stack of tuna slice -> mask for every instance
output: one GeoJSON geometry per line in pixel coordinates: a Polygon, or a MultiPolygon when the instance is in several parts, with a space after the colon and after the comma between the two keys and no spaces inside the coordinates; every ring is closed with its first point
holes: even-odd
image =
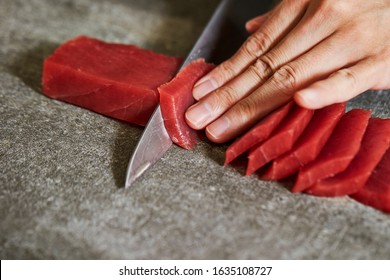
{"type": "Polygon", "coordinates": [[[247,176],[256,172],[262,180],[279,180],[287,178],[296,180],[291,192],[304,192],[311,195],[331,197],[348,195],[358,201],[386,212],[390,212],[390,119],[371,118],[368,110],[354,109],[346,113],[344,103],[336,104],[315,111],[301,108],[292,101],[272,113],[261,121],[257,125],[228,147],[226,154],[225,166],[243,155],[247,156],[247,176]]]}

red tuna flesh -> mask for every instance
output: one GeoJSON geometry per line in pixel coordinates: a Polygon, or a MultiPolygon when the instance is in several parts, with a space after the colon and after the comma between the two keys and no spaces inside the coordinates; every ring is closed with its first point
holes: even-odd
{"type": "Polygon", "coordinates": [[[307,193],[318,196],[324,196],[331,197],[349,195],[357,192],[362,188],[377,165],[389,147],[390,139],[390,119],[371,118],[369,122],[365,135],[364,135],[360,149],[358,153],[345,171],[327,179],[321,180],[316,183],[306,191],[307,193]]]}
{"type": "Polygon", "coordinates": [[[290,150],[296,141],[312,118],[314,111],[303,108],[297,105],[295,105],[292,112],[289,114],[280,126],[270,138],[264,142],[254,147],[250,152],[248,158],[249,159],[247,168],[246,175],[250,175],[270,161],[290,150]]]}
{"type": "Polygon", "coordinates": [[[349,196],[352,198],[364,204],[386,212],[390,213],[390,150],[389,148],[383,157],[372,173],[365,185],[356,193],[349,196]]]}
{"type": "Polygon", "coordinates": [[[192,90],[195,83],[203,76],[213,69],[214,65],[206,63],[203,59],[198,59],[185,67],[174,79],[158,88],[160,95],[160,104],[165,126],[169,135],[174,143],[186,149],[192,149],[199,140],[198,133],[187,125],[184,115],[186,111],[195,101],[192,95],[192,90]]]}
{"type": "Polygon", "coordinates": [[[262,120],[254,127],[228,147],[226,151],[225,157],[225,161],[224,165],[227,165],[239,156],[244,153],[250,150],[254,146],[259,143],[267,139],[275,129],[282,121],[286,116],[289,112],[293,105],[293,102],[290,102],[270,114],[262,120]]]}
{"type": "Polygon", "coordinates": [[[173,78],[181,63],[180,58],[166,56],[130,45],[108,43],[92,38],[81,36],[63,44],[49,57],[45,60],[42,79],[43,91],[47,96],[67,102],[121,120],[141,125],[145,125],[159,101],[157,87],[173,78]]]}
{"type": "Polygon", "coordinates": [[[310,187],[319,180],[333,176],[345,170],[358,152],[360,148],[362,139],[366,129],[370,115],[369,111],[358,109],[354,109],[343,115],[341,119],[327,142],[317,158],[302,168],[298,175],[296,182],[292,190],[294,192],[300,192],[310,187]]]}
{"type": "Polygon", "coordinates": [[[340,119],[345,112],[345,103],[341,103],[328,106],[322,109],[316,110],[312,119],[296,143],[291,151],[281,156],[273,161],[269,169],[259,177],[266,180],[279,180],[292,175],[305,165],[317,157],[340,119]]]}

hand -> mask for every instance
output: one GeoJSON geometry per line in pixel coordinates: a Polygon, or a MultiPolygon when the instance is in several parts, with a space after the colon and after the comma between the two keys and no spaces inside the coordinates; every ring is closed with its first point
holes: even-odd
{"type": "Polygon", "coordinates": [[[193,96],[198,102],[186,111],[186,122],[194,129],[205,129],[209,140],[219,143],[228,141],[246,130],[267,114],[292,98],[300,105],[307,108],[317,109],[334,103],[346,101],[366,90],[390,88],[390,0],[372,1],[360,0],[284,0],[270,12],[248,22],[246,26],[249,31],[254,32],[246,41],[233,57],[224,62],[200,80],[193,89],[193,96]]]}

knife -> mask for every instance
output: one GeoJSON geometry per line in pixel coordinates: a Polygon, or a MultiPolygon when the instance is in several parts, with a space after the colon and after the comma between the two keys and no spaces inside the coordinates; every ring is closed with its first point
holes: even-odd
{"type": "MultiPolygon", "coordinates": [[[[158,105],[147,124],[145,129],[131,157],[127,170],[125,188],[127,188],[150,167],[161,158],[166,151],[171,147],[173,143],[170,138],[165,128],[160,107],[158,105]]],[[[211,56],[217,44],[219,35],[222,31],[222,27],[230,5],[233,0],[222,0],[219,4],[202,33],[184,62],[178,71],[193,61],[199,58],[203,58],[207,61],[211,56]]]]}

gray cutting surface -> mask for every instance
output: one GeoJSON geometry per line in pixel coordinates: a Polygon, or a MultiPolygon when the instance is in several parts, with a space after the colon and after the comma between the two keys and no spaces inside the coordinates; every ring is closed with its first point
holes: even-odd
{"type": "MultiPolygon", "coordinates": [[[[346,198],[327,199],[292,193],[281,183],[259,181],[255,176],[247,177],[233,167],[222,167],[225,147],[203,142],[193,152],[174,147],[130,189],[123,189],[126,165],[143,129],[122,123],[74,106],[50,99],[42,95],[40,80],[43,59],[61,43],[82,33],[109,41],[136,44],[165,54],[185,56],[188,52],[202,29],[217,1],[175,0],[148,1],[36,0],[27,1],[1,0],[0,7],[0,259],[250,259],[390,259],[390,216],[346,198]]],[[[370,108],[375,116],[390,117],[388,92],[368,92],[352,101],[348,107],[370,108]]]]}

